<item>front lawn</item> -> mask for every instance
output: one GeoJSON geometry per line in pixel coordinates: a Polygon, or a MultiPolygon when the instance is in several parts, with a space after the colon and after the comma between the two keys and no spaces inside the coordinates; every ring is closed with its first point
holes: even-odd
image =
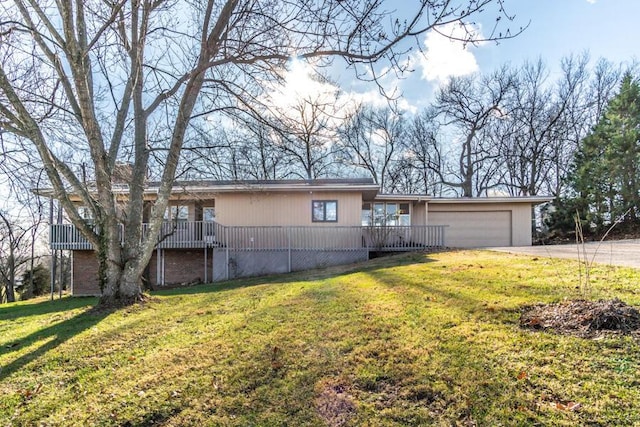
{"type": "MultiPolygon", "coordinates": [[[[479,251],[464,251],[436,254],[409,254],[379,259],[354,267],[230,282],[155,293],[147,304],[116,311],[89,311],[95,299],[38,300],[0,306],[0,425],[190,425],[257,426],[376,425],[640,425],[640,340],[637,335],[607,335],[587,339],[519,329],[520,306],[579,297],[577,262],[479,251]]],[[[592,299],[619,297],[631,305],[640,305],[639,270],[602,266],[591,271],[592,299]]]]}

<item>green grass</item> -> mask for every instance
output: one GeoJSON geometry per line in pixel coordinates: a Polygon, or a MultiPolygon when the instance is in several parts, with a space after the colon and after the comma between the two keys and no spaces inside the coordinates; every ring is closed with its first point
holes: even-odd
{"type": "MultiPolygon", "coordinates": [[[[416,425],[640,425],[640,347],[637,337],[615,336],[592,340],[521,330],[518,326],[519,308],[524,304],[557,301],[578,296],[576,262],[485,252],[463,251],[428,255],[410,254],[380,259],[356,267],[247,280],[154,293],[148,304],[110,312],[89,311],[95,299],[74,299],[26,301],[0,307],[0,426],[9,425],[219,425],[223,426],[416,425]],[[567,410],[568,402],[579,403],[576,410],[567,410]]],[[[593,299],[618,297],[633,305],[640,305],[639,270],[601,266],[592,271],[593,299]]]]}

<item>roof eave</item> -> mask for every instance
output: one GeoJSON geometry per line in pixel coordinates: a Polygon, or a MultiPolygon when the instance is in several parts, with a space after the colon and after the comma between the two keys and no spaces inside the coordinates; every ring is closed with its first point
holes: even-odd
{"type": "Polygon", "coordinates": [[[430,203],[449,203],[453,204],[478,203],[519,203],[540,204],[552,201],[555,198],[551,196],[526,196],[522,197],[480,197],[458,198],[434,198],[430,200],[430,203]]]}

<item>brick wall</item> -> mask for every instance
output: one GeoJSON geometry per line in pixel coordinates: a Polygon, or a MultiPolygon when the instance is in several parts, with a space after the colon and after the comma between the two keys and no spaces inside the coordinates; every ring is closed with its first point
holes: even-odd
{"type": "Polygon", "coordinates": [[[98,276],[98,262],[95,251],[72,251],[72,263],[73,267],[72,271],[73,295],[79,296],[96,295],[100,295],[100,292],[98,276]]]}
{"type": "MultiPolygon", "coordinates": [[[[203,282],[205,277],[204,266],[204,250],[165,250],[165,287],[172,287],[195,282],[203,282]]],[[[92,295],[100,295],[98,275],[98,262],[94,251],[73,251],[73,295],[79,296],[92,295]]],[[[155,251],[150,261],[148,269],[148,277],[151,287],[155,289],[159,287],[157,277],[157,254],[155,251]]],[[[212,256],[212,251],[208,252],[208,280],[213,281],[212,270],[213,265],[212,256]]]]}
{"type": "MultiPolygon", "coordinates": [[[[166,249],[164,253],[164,286],[158,286],[157,252],[153,253],[148,268],[148,280],[153,289],[175,287],[186,284],[201,283],[205,280],[204,249],[187,250],[183,249],[170,250],[166,249]]],[[[229,251],[229,278],[246,277],[288,272],[289,254],[285,249],[280,251],[229,251]]],[[[368,257],[367,249],[357,251],[291,251],[291,271],[297,271],[365,261],[368,257]]],[[[73,295],[100,295],[97,272],[98,263],[94,251],[73,251],[73,295]]],[[[225,249],[214,249],[207,252],[207,282],[227,280],[226,253],[225,249]]]]}
{"type": "MultiPolygon", "coordinates": [[[[204,249],[184,250],[175,250],[165,249],[164,252],[164,287],[172,287],[195,282],[202,283],[205,279],[204,249]]],[[[149,263],[149,279],[150,283],[153,288],[159,288],[157,273],[157,254],[155,251],[149,263]]],[[[209,250],[207,256],[207,277],[208,281],[212,281],[213,253],[209,250]]]]}

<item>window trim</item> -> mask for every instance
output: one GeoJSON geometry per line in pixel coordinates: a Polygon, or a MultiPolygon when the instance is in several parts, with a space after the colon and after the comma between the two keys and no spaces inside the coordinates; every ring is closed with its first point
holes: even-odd
{"type": "Polygon", "coordinates": [[[390,227],[405,226],[411,226],[411,204],[408,202],[397,202],[375,201],[373,202],[363,202],[361,212],[361,222],[362,226],[390,227]],[[395,213],[391,215],[387,214],[389,205],[395,205],[395,213]],[[401,205],[407,205],[407,209],[406,213],[402,213],[401,205]],[[407,221],[409,224],[403,224],[401,218],[407,221]],[[367,220],[365,224],[365,211],[366,213],[367,220]]]}
{"type": "Polygon", "coordinates": [[[312,223],[338,223],[338,200],[312,200],[311,207],[311,215],[312,223]],[[335,204],[335,219],[327,219],[327,205],[332,203],[335,204]],[[317,203],[322,204],[322,219],[317,219],[315,215],[315,208],[317,203]]]}

